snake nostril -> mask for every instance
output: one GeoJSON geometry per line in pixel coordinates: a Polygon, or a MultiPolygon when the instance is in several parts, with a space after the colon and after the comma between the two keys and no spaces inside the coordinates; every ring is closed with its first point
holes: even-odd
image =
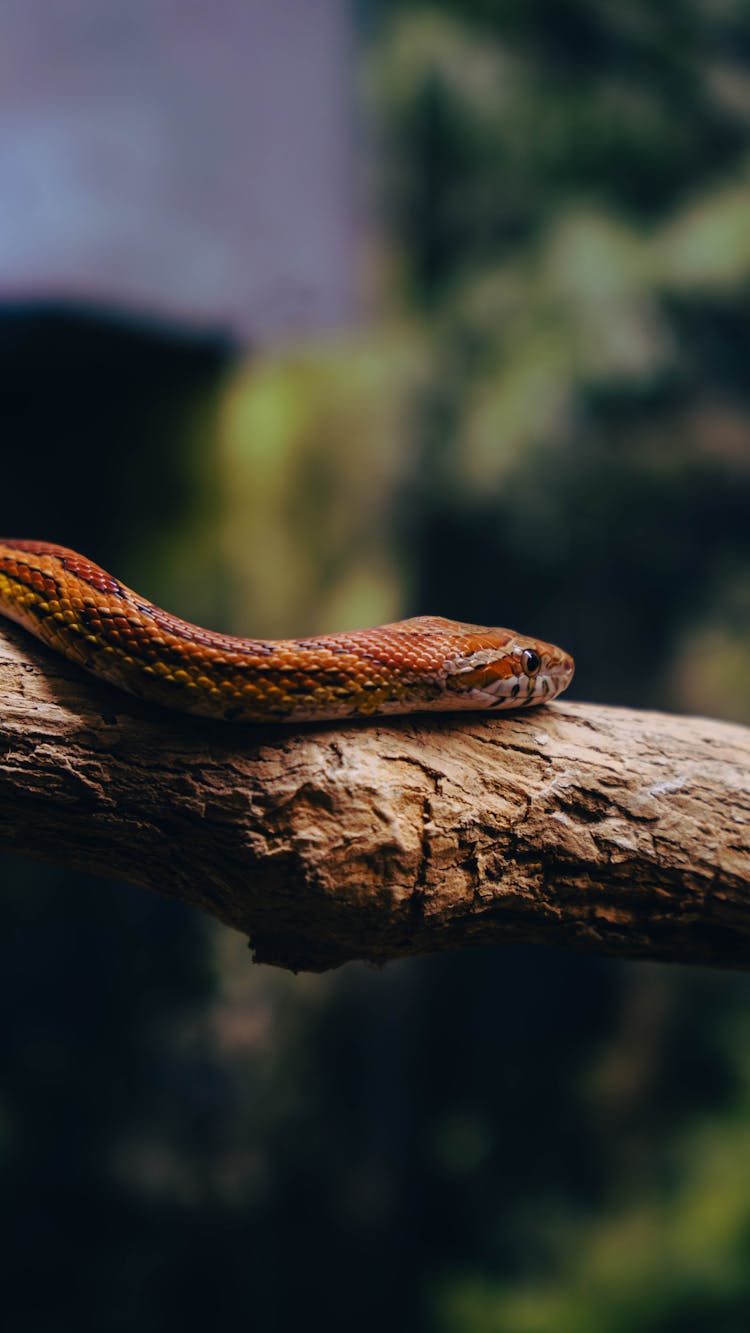
{"type": "Polygon", "coordinates": [[[525,673],[529,676],[535,675],[539,671],[541,664],[541,660],[538,654],[532,650],[524,650],[521,656],[521,660],[523,667],[525,673]]]}

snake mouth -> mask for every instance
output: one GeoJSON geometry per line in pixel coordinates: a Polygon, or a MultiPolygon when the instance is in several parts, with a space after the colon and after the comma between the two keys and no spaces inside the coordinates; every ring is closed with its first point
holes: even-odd
{"type": "Polygon", "coordinates": [[[536,644],[533,650],[526,648],[489,657],[478,653],[472,660],[452,665],[446,680],[446,688],[455,695],[457,708],[510,709],[549,702],[565,690],[572,680],[575,668],[572,657],[551,645],[536,644]]]}

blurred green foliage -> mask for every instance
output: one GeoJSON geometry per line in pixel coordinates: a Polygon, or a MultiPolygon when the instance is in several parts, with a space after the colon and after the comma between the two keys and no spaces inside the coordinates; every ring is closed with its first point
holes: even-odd
{"type": "Polygon", "coordinates": [[[451,1333],[507,1333],[546,1333],[550,1328],[563,1333],[629,1332],[634,1328],[651,1333],[682,1333],[686,1330],[717,1329],[739,1333],[746,1326],[750,1297],[750,1202],[746,1188],[750,1166],[750,1091],[746,1061],[736,1055],[747,1041],[747,1021],[729,1027],[735,1045],[734,1060],[743,1067],[740,1087],[719,1114],[695,1116],[665,1149],[661,1180],[640,1178],[587,1218],[553,1209],[547,1224],[555,1259],[543,1275],[526,1276],[518,1282],[500,1282],[473,1274],[454,1274],[438,1284],[434,1310],[436,1328],[451,1333]]]}
{"type": "MultiPolygon", "coordinates": [[[[264,518],[313,563],[275,601],[285,631],[300,618],[299,591],[326,629],[344,609],[347,622],[427,610],[477,621],[514,624],[566,644],[578,658],[575,692],[594,700],[697,711],[750,722],[750,13],[738,3],[445,3],[372,6],[365,94],[378,129],[384,234],[373,245],[380,323],[365,343],[307,351],[281,359],[272,368],[274,402],[290,406],[272,463],[283,497],[264,518]],[[301,454],[318,478],[337,475],[305,513],[313,532],[297,538],[279,517],[295,488],[301,454]],[[340,541],[341,504],[358,543],[340,541]],[[369,578],[367,596],[338,597],[369,578]],[[363,382],[363,359],[379,373],[363,382]]],[[[435,1032],[409,1028],[411,1074],[379,1071],[399,1086],[411,1162],[394,1167],[381,1152],[376,1210],[391,1226],[390,1260],[407,1244],[412,1270],[384,1281],[406,1324],[453,1333],[504,1333],[741,1330],[750,1318],[747,1180],[750,1128],[746,1060],[748,985],[742,980],[511,953],[481,967],[467,959],[413,966],[414,985],[435,1032]]],[[[253,473],[254,435],[239,414],[229,424],[227,492],[253,473]]],[[[250,421],[269,390],[269,370],[241,377],[237,390],[250,421]]],[[[241,618],[262,603],[252,581],[260,553],[251,541],[234,565],[249,582],[241,618]]],[[[383,1011],[386,976],[371,1004],[383,1011]]]]}
{"type": "MultiPolygon", "coordinates": [[[[391,4],[375,34],[370,91],[382,113],[388,218],[397,242],[392,272],[423,321],[434,370],[421,401],[422,489],[429,496],[415,548],[423,588],[448,598],[447,612],[474,618],[530,623],[574,649],[583,697],[701,711],[750,721],[750,15],[740,3],[489,3],[391,4]]],[[[671,1045],[694,1002],[686,974],[647,986],[643,1005],[631,1001],[637,973],[619,991],[632,1031],[618,1071],[616,1024],[600,1064],[567,1071],[585,1097],[579,1113],[609,1149],[564,1188],[556,1161],[545,1184],[530,1163],[545,1148],[548,1120],[539,1109],[516,1148],[529,1165],[528,1194],[504,1220],[524,1239],[513,1258],[485,1239],[499,1206],[487,1199],[482,1236],[432,1284],[434,1326],[455,1333],[540,1333],[544,1330],[741,1330],[750,1318],[746,1013],[728,982],[702,1035],[715,1060],[704,1090],[717,1098],[711,1115],[674,1097],[686,1073],[671,1045]],[[665,1142],[656,1083],[672,1106],[671,1141],[665,1142]],[[638,1144],[628,1172],[616,1164],[631,1135],[638,1144]],[[663,1061],[667,1070],[645,1072],[644,1061],[663,1061]]],[[[490,1197],[501,1181],[487,1168],[490,1197]]]]}
{"type": "MultiPolygon", "coordinates": [[[[561,642],[577,656],[579,697],[750,719],[750,11],[740,0],[435,0],[362,4],[364,114],[372,127],[380,209],[368,241],[374,318],[359,333],[234,365],[208,348],[202,371],[176,351],[132,421],[134,354],[120,351],[71,398],[70,374],[44,369],[46,420],[24,462],[13,523],[110,559],[124,578],[188,616],[247,632],[302,633],[425,611],[514,626],[561,642]],[[172,402],[176,384],[191,416],[187,426],[172,402]],[[68,528],[30,529],[64,513],[68,528]],[[42,457],[55,480],[41,493],[42,457]]],[[[169,904],[62,875],[44,881],[12,864],[0,971],[13,1024],[4,1044],[0,1171],[15,1230],[6,1250],[14,1280],[3,1297],[15,1331],[80,1328],[82,1309],[98,1329],[202,1328],[249,1317],[269,1331],[344,1320],[367,1333],[394,1323],[419,1333],[740,1332],[750,1320],[748,981],[739,977],[514,948],[305,980],[249,968],[244,943],[169,904]]]]}
{"type": "Polygon", "coordinates": [[[238,621],[291,630],[312,613],[324,627],[427,609],[476,621],[508,623],[563,643],[578,657],[577,691],[589,698],[750,718],[750,672],[746,669],[750,491],[750,423],[746,369],[750,348],[750,75],[746,62],[747,22],[738,6],[652,7],[619,1],[608,5],[385,5],[377,9],[366,79],[367,102],[378,124],[385,237],[375,248],[381,321],[368,342],[304,351],[305,374],[298,355],[240,378],[224,454],[227,507],[242,515],[231,561],[237,580],[238,621]],[[257,468],[261,414],[273,400],[276,426],[265,472],[257,468]],[[268,549],[276,551],[274,591],[263,593],[268,549]],[[277,502],[265,503],[258,475],[273,478],[277,502]],[[317,477],[315,504],[304,473],[317,477]]]}

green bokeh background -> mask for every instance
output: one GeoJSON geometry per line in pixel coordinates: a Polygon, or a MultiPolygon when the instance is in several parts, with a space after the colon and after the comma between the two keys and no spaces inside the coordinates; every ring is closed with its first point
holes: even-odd
{"type": "MultiPolygon", "coordinates": [[[[2,529],[77,545],[153,598],[194,619],[252,634],[300,634],[425,612],[509,625],[564,644],[577,658],[576,698],[750,720],[750,8],[741,0],[462,0],[383,3],[359,6],[359,109],[372,181],[366,269],[369,313],[354,332],[248,357],[226,342],[85,310],[6,308],[0,315],[1,398],[12,477],[0,494],[2,529]]],[[[453,1333],[740,1333],[750,1322],[750,983],[742,976],[510,947],[306,979],[251,966],[244,941],[170,902],[59,870],[3,861],[0,991],[3,1010],[0,1163],[5,1220],[3,1305],[12,1330],[98,1330],[224,1327],[242,1319],[270,1331],[321,1324],[453,1333]]]]}

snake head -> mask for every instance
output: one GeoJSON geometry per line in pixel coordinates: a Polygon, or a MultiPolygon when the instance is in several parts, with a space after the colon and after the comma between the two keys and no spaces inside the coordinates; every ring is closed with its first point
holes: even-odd
{"type": "Polygon", "coordinates": [[[512,708],[548,702],[568,687],[574,674],[574,662],[571,656],[556,646],[539,640],[525,637],[503,629],[479,631],[479,627],[466,627],[473,635],[466,638],[468,651],[446,664],[446,688],[456,696],[456,706],[472,708],[512,708]],[[476,645],[481,634],[481,646],[476,645]]]}

